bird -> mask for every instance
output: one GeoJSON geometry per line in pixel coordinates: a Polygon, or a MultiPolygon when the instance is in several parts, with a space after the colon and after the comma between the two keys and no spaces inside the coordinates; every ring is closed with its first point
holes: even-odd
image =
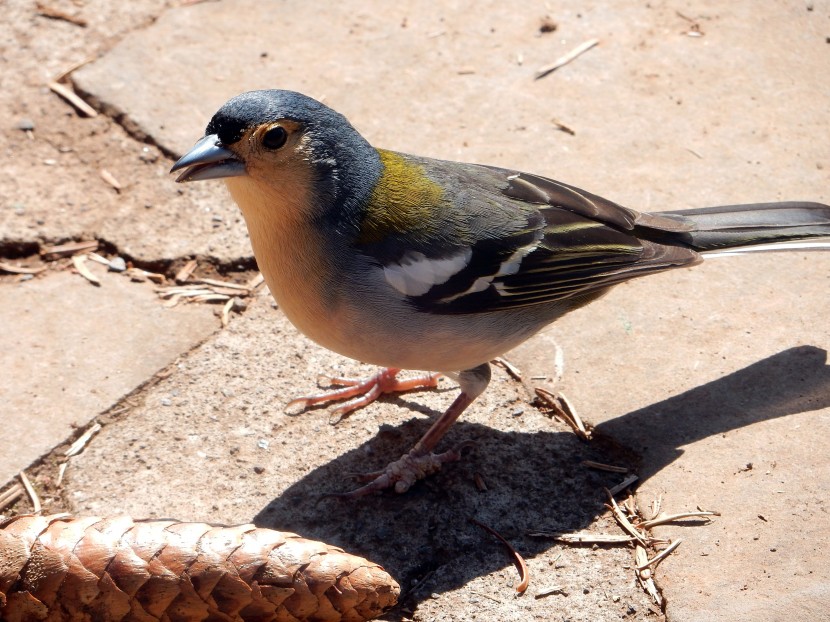
{"type": "Polygon", "coordinates": [[[312,98],[294,91],[272,89],[245,92],[229,100],[211,118],[201,139],[171,167],[178,183],[222,178],[244,217],[256,261],[276,302],[296,328],[321,346],[353,359],[383,368],[367,380],[331,379],[341,389],[292,401],[299,408],[350,397],[340,413],[365,405],[383,393],[435,385],[439,374],[457,381],[461,392],[409,452],[382,470],[366,474],[363,486],[342,495],[354,498],[391,489],[399,493],[460,457],[461,447],[434,453],[445,432],[486,388],[491,376],[489,362],[525,341],[561,316],[596,300],[617,284],[639,277],[698,264],[708,255],[729,255],[750,250],[830,248],[830,206],[810,201],[773,202],[656,212],[637,211],[568,184],[519,170],[421,157],[373,147],[340,113],[312,98]],[[418,378],[402,380],[396,376],[402,369],[427,372],[418,378]]]}

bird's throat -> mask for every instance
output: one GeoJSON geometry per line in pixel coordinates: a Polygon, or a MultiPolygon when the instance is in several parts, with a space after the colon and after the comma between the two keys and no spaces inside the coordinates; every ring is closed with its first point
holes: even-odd
{"type": "Polygon", "coordinates": [[[325,267],[327,245],[319,233],[309,225],[310,219],[302,217],[302,212],[310,203],[299,188],[282,187],[274,189],[249,177],[235,177],[226,180],[230,193],[242,212],[246,222],[257,263],[274,298],[293,324],[312,339],[326,345],[326,336],[320,334],[322,327],[329,325],[338,314],[336,301],[331,298],[331,291],[323,277],[331,271],[325,267]]]}

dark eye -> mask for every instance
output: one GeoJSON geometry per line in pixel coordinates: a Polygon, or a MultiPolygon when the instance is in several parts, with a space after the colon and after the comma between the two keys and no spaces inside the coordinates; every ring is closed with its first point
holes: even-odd
{"type": "Polygon", "coordinates": [[[265,132],[262,139],[262,143],[264,147],[270,150],[276,150],[281,148],[285,143],[287,139],[287,132],[282,126],[275,126],[265,132]]]}

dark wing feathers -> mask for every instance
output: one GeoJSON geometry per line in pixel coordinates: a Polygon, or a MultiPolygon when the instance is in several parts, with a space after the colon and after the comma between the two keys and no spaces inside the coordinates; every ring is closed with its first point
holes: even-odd
{"type": "MultiPolygon", "coordinates": [[[[414,306],[431,313],[446,314],[474,313],[584,299],[628,279],[698,262],[700,256],[688,248],[641,239],[638,234],[647,229],[651,240],[657,239],[654,229],[670,234],[688,231],[693,226],[680,215],[663,216],[636,212],[575,187],[538,176],[485,166],[471,165],[455,170],[455,185],[465,189],[452,199],[456,209],[462,209],[471,223],[476,222],[476,233],[466,239],[459,238],[456,249],[446,249],[446,240],[431,250],[426,246],[418,246],[418,251],[435,258],[450,255],[465,245],[473,250],[467,265],[442,283],[434,285],[424,294],[407,297],[414,306]],[[505,231],[506,218],[514,229],[505,231]]],[[[390,257],[391,249],[400,247],[389,239],[389,251],[363,249],[377,258],[390,257]]],[[[428,174],[432,166],[424,161],[428,174]]]]}
{"type": "Polygon", "coordinates": [[[639,239],[629,231],[623,231],[560,208],[546,207],[539,210],[545,219],[540,238],[532,251],[523,257],[518,272],[494,277],[486,289],[461,295],[482,275],[496,275],[500,264],[511,254],[502,249],[497,254],[483,245],[473,246],[473,258],[467,268],[446,283],[412,299],[413,304],[424,310],[440,313],[472,313],[556,302],[589,294],[597,294],[609,287],[629,279],[696,262],[697,254],[685,248],[659,245],[639,239]],[[481,260],[484,255],[491,260],[486,266],[481,260]]]}

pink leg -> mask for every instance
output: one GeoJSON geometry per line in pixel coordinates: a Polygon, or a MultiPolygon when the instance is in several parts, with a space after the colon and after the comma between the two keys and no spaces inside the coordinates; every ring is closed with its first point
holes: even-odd
{"type": "Polygon", "coordinates": [[[460,373],[458,379],[462,391],[445,413],[440,416],[411,450],[396,461],[391,463],[383,470],[361,476],[360,480],[364,481],[371,480],[367,484],[351,492],[334,495],[350,498],[357,498],[391,488],[400,493],[405,492],[417,481],[440,470],[443,463],[456,461],[461,458],[461,450],[470,443],[463,443],[448,451],[438,454],[431,452],[456,420],[473,401],[479,395],[483,392],[490,380],[490,369],[488,363],[478,367],[460,373]]]}
{"type": "Polygon", "coordinates": [[[294,399],[285,406],[287,410],[303,410],[311,406],[337,400],[350,400],[332,411],[332,415],[339,420],[354,410],[367,405],[385,393],[402,392],[420,388],[437,387],[440,374],[428,374],[411,379],[399,380],[396,376],[402,370],[393,368],[385,368],[366,380],[362,380],[343,378],[323,378],[330,383],[344,388],[329,391],[315,395],[294,399]]]}

